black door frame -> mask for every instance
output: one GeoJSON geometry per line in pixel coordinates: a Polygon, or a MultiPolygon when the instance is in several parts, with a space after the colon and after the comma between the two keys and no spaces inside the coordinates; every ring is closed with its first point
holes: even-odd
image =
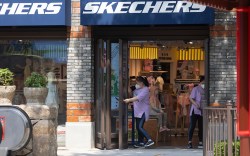
{"type": "Polygon", "coordinates": [[[120,149],[124,149],[128,147],[127,142],[127,131],[128,127],[127,120],[127,116],[128,105],[124,104],[123,99],[127,98],[128,94],[127,86],[128,86],[128,55],[127,48],[128,44],[126,40],[112,40],[108,40],[99,39],[95,41],[95,78],[96,76],[95,83],[95,95],[96,113],[97,111],[96,118],[96,138],[95,136],[96,143],[96,147],[100,149],[114,149],[118,148],[120,149]],[[111,110],[111,43],[119,43],[119,74],[120,72],[119,81],[119,101],[118,116],[113,116],[111,110]],[[114,127],[117,119],[118,119],[119,123],[118,127],[119,131],[118,133],[112,131],[112,126],[114,127]],[[105,53],[106,57],[103,57],[105,53]]]}
{"type": "MultiPolygon", "coordinates": [[[[120,46],[120,71],[124,71],[126,71],[125,67],[126,67],[128,72],[128,61],[129,57],[128,50],[128,41],[153,40],[203,40],[205,45],[205,74],[208,74],[209,74],[209,49],[207,44],[209,44],[209,25],[183,25],[181,26],[138,26],[134,27],[128,26],[118,26],[114,27],[108,26],[102,26],[92,27],[92,36],[94,39],[94,41],[101,39],[112,40],[119,40],[120,46]],[[121,62],[124,58],[125,54],[127,58],[126,60],[127,66],[124,66],[125,64],[121,62]],[[125,41],[126,44],[123,44],[123,41],[125,41]]],[[[124,129],[124,122],[127,123],[122,119],[127,119],[127,108],[124,108],[124,103],[122,106],[122,98],[119,98],[120,108],[119,106],[119,111],[122,112],[119,116],[119,120],[123,122],[119,122],[119,128],[123,128],[122,132],[119,129],[119,143],[118,147],[121,149],[127,148],[127,129],[124,129]]],[[[128,96],[127,92],[125,91],[128,88],[123,86],[128,86],[128,82],[123,81],[124,76],[126,77],[128,78],[129,75],[127,71],[126,74],[122,72],[125,75],[123,76],[120,76],[120,80],[119,89],[124,91],[120,92],[119,96],[124,98],[128,96]]],[[[206,92],[207,104],[209,101],[209,79],[207,75],[206,82],[206,92]]],[[[109,121],[106,126],[106,132],[110,126],[109,121]]],[[[110,138],[109,134],[106,135],[106,139],[110,138]]],[[[97,55],[96,52],[99,52],[95,49],[95,56],[97,55]]],[[[98,113],[100,107],[96,109],[98,113]]],[[[100,75],[96,76],[99,77],[100,75]]],[[[107,90],[108,93],[108,87],[107,90]]]]}

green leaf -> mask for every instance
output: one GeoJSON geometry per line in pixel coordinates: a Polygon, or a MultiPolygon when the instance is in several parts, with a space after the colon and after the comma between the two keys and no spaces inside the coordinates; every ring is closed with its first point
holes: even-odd
{"type": "Polygon", "coordinates": [[[25,82],[25,87],[32,87],[41,88],[46,87],[47,83],[47,79],[44,75],[34,72],[33,73],[32,71],[31,76],[28,77],[25,82]]]}
{"type": "Polygon", "coordinates": [[[14,77],[13,79],[14,75],[13,72],[12,72],[7,68],[0,68],[0,85],[4,86],[8,86],[13,85],[14,81],[14,77]]]}

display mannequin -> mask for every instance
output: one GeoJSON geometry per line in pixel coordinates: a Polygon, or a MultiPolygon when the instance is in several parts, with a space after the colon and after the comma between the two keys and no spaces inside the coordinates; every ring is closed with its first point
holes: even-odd
{"type": "Polygon", "coordinates": [[[197,67],[195,70],[195,79],[199,79],[199,75],[200,77],[199,73],[199,69],[197,67]]]}
{"type": "Polygon", "coordinates": [[[159,84],[159,89],[161,93],[163,90],[164,81],[162,77],[163,76],[158,76],[156,80],[156,82],[160,83],[159,84]]]}
{"type": "Polygon", "coordinates": [[[159,83],[158,83],[154,80],[156,79],[152,77],[151,80],[151,84],[149,88],[150,90],[150,104],[151,108],[150,111],[150,115],[155,116],[158,118],[158,127],[160,128],[159,131],[161,132],[165,130],[169,131],[170,129],[167,128],[167,114],[163,112],[163,110],[161,108],[161,104],[158,98],[159,90],[159,83]]]}
{"type": "Polygon", "coordinates": [[[182,79],[187,79],[188,77],[188,66],[186,66],[182,71],[182,79]]]}
{"type": "Polygon", "coordinates": [[[51,71],[47,73],[48,82],[47,86],[48,90],[48,94],[45,102],[46,104],[46,105],[54,107],[57,107],[58,109],[58,105],[59,103],[58,102],[59,100],[57,87],[56,82],[56,77],[54,72],[53,71],[53,67],[51,71]]]}

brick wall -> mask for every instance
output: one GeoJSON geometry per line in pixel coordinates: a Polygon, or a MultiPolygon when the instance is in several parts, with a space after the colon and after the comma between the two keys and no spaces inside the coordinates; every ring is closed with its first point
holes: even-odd
{"type": "Polygon", "coordinates": [[[68,29],[68,38],[69,44],[68,53],[67,76],[67,122],[86,122],[93,121],[93,106],[92,108],[94,91],[93,83],[92,79],[93,79],[94,70],[93,55],[91,49],[91,31],[89,27],[85,27],[80,25],[80,0],[72,0],[72,8],[71,25],[68,29]]]}
{"type": "Polygon", "coordinates": [[[210,74],[209,79],[210,89],[209,87],[210,93],[210,103],[214,103],[214,100],[218,100],[222,103],[226,103],[227,100],[231,100],[236,101],[236,12],[228,12],[216,11],[215,16],[215,25],[210,28],[210,41],[209,62],[210,74]]]}

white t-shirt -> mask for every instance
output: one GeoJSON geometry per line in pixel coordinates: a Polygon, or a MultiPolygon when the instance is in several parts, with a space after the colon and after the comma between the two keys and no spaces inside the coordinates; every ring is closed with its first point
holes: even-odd
{"type": "Polygon", "coordinates": [[[156,82],[160,83],[159,84],[159,88],[161,92],[163,89],[164,81],[162,77],[160,76],[158,76],[156,80],[156,82]]]}

